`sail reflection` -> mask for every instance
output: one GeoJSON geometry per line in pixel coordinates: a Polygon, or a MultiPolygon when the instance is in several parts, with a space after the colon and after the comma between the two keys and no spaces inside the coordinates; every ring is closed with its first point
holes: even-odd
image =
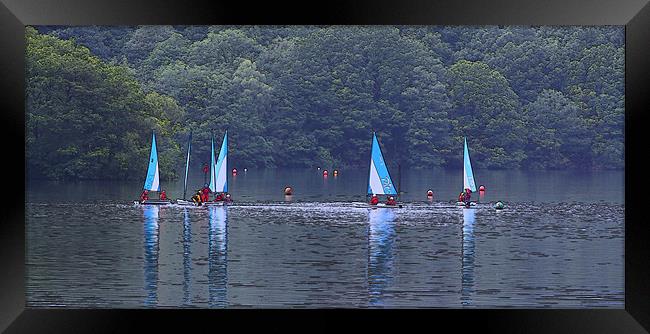
{"type": "Polygon", "coordinates": [[[159,212],[159,207],[154,205],[146,205],[143,207],[144,221],[144,276],[146,296],[144,302],[144,306],[156,306],[158,302],[157,290],[158,278],[159,243],[159,226],[158,222],[159,212]]]}
{"type": "Polygon", "coordinates": [[[368,239],[369,243],[368,248],[369,252],[368,265],[368,274],[369,304],[375,306],[380,306],[384,305],[385,291],[392,286],[394,279],[393,274],[394,250],[393,246],[395,239],[395,232],[394,223],[395,215],[392,209],[371,209],[369,215],[369,235],[368,239]]]}
{"type": "Polygon", "coordinates": [[[191,287],[191,266],[192,262],[191,257],[191,246],[192,242],[191,227],[191,223],[188,210],[186,207],[184,210],[183,233],[183,300],[185,305],[191,305],[191,299],[190,295],[191,287]]]}
{"type": "Polygon", "coordinates": [[[472,305],[472,296],[474,292],[474,263],[475,243],[474,236],[475,214],[475,209],[463,209],[462,247],[461,288],[461,305],[472,305]]]}
{"type": "Polygon", "coordinates": [[[209,246],[208,281],[209,279],[209,307],[227,307],[227,209],[224,205],[220,207],[209,207],[209,228],[208,232],[209,246]]]}

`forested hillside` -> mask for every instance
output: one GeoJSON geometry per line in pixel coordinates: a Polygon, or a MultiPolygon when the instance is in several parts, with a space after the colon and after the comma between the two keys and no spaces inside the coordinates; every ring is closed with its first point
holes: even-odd
{"type": "Polygon", "coordinates": [[[237,167],[320,166],[331,168],[367,168],[372,132],[376,130],[388,161],[418,168],[462,166],[462,138],[466,135],[475,168],[588,169],[619,169],[624,167],[624,31],[622,27],[304,27],[145,26],[139,27],[27,27],[27,109],[26,154],[28,172],[33,176],[59,179],[140,178],[145,174],[152,129],[157,132],[162,178],[175,177],[184,162],[182,155],[189,130],[194,132],[193,161],[208,162],[211,130],[219,141],[225,129],[230,131],[230,164],[237,167]]]}

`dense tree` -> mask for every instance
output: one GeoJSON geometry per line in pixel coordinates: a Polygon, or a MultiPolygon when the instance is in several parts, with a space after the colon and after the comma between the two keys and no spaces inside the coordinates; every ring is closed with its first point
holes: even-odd
{"type": "Polygon", "coordinates": [[[173,99],[154,92],[145,94],[126,68],[107,64],[92,54],[87,48],[78,46],[71,41],[64,41],[50,36],[38,34],[33,28],[27,28],[27,105],[26,154],[28,169],[31,175],[52,178],[123,178],[141,176],[146,167],[152,129],[160,134],[159,144],[161,177],[166,178],[175,176],[175,164],[180,155],[179,145],[171,139],[180,128],[184,112],[173,99]]]}
{"type": "MultiPolygon", "coordinates": [[[[481,62],[473,62],[462,60],[450,67],[450,90],[455,106],[452,115],[456,123],[455,132],[458,144],[462,142],[462,137],[469,137],[472,144],[475,160],[483,160],[486,167],[505,168],[517,168],[526,156],[523,149],[526,141],[526,130],[524,124],[524,116],[521,112],[521,106],[516,94],[511,89],[506,79],[500,73],[481,62]]],[[[462,152],[459,148],[457,155],[458,159],[462,159],[462,152]]]]}
{"type": "Polygon", "coordinates": [[[617,27],[431,27],[196,26],[84,27],[43,27],[28,29],[27,75],[27,167],[47,178],[140,177],[148,154],[151,129],[160,133],[161,171],[165,177],[173,176],[183,163],[179,148],[190,128],[194,131],[193,154],[202,162],[209,161],[211,134],[219,144],[225,129],[229,130],[231,163],[238,166],[367,167],[372,131],[376,131],[389,163],[423,168],[461,165],[463,137],[467,137],[476,168],[622,168],[624,164],[623,130],[624,118],[624,30],[617,27]]]}

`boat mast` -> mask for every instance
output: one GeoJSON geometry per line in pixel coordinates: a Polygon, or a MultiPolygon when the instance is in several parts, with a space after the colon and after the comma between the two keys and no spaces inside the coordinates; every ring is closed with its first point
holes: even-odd
{"type": "Polygon", "coordinates": [[[190,131],[188,142],[188,145],[186,163],[185,175],[184,184],[184,190],[183,197],[184,201],[186,199],[187,183],[189,166],[190,156],[191,147],[192,131],[190,131]]]}
{"type": "Polygon", "coordinates": [[[370,158],[369,171],[369,175],[367,179],[366,194],[366,200],[367,200],[370,194],[368,193],[368,189],[370,186],[370,176],[372,172],[372,157],[373,143],[375,135],[375,133],[373,130],[373,139],[371,139],[371,147],[370,158]]]}
{"type": "Polygon", "coordinates": [[[398,163],[398,186],[397,195],[399,201],[401,193],[401,165],[402,164],[398,163]]]}

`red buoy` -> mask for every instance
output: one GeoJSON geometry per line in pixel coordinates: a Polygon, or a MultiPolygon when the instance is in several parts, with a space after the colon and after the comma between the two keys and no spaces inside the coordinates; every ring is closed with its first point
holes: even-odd
{"type": "Polygon", "coordinates": [[[479,191],[485,191],[485,186],[481,185],[479,188],[479,191]]]}
{"type": "Polygon", "coordinates": [[[328,171],[326,170],[323,171],[323,176],[327,176],[328,175],[328,171]]]}
{"type": "Polygon", "coordinates": [[[291,195],[292,195],[293,190],[290,186],[286,186],[284,190],[284,194],[288,196],[291,195]]]}
{"type": "Polygon", "coordinates": [[[236,175],[237,173],[237,169],[235,168],[232,169],[232,174],[236,175]]]}

